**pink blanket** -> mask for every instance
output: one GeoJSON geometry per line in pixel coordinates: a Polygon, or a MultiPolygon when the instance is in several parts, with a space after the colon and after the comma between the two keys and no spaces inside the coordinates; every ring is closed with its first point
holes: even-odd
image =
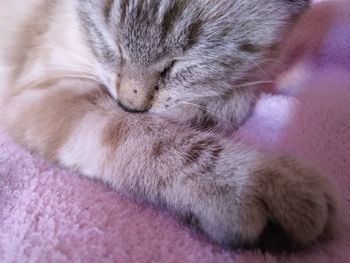
{"type": "Polygon", "coordinates": [[[279,77],[277,88],[279,95],[266,94],[261,97],[252,116],[244,126],[239,130],[238,135],[249,143],[270,150],[291,152],[308,158],[321,167],[324,171],[337,185],[341,202],[337,234],[333,241],[315,245],[311,249],[291,255],[279,255],[263,254],[258,251],[225,251],[208,243],[205,239],[180,225],[163,211],[157,211],[148,207],[138,205],[122,197],[118,193],[99,182],[92,181],[51,165],[19,148],[3,135],[0,135],[0,262],[264,262],[349,262],[350,254],[350,75],[350,1],[346,0],[343,3],[332,1],[315,5],[314,10],[307,15],[292,39],[286,58],[291,67],[279,77]]]}

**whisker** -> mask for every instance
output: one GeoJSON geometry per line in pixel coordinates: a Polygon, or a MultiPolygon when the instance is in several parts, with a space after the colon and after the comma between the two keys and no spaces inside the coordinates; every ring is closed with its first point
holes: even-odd
{"type": "Polygon", "coordinates": [[[59,75],[52,77],[48,78],[44,78],[38,81],[30,82],[30,81],[28,82],[24,80],[17,82],[16,85],[18,85],[22,88],[24,88],[29,89],[42,84],[46,82],[58,79],[65,78],[70,78],[74,79],[87,80],[96,82],[100,82],[97,79],[89,77],[82,75],[76,75],[70,74],[72,75],[59,75]]]}
{"type": "MultiPolygon", "coordinates": [[[[193,103],[185,102],[186,101],[182,101],[179,103],[195,106],[199,108],[203,109],[212,114],[216,116],[220,119],[223,120],[231,125],[238,130],[241,126],[219,115],[215,112],[211,110],[207,107],[193,103]]],[[[232,132],[230,136],[228,138],[231,140],[235,140],[240,146],[244,146],[248,142],[248,138],[246,136],[244,137],[241,135],[240,135],[238,140],[237,136],[237,132],[232,132]]],[[[213,129],[212,133],[215,134],[214,130],[213,129]]]]}
{"type": "MultiPolygon", "coordinates": [[[[83,65],[78,65],[80,66],[72,64],[58,63],[60,64],[54,65],[56,66],[68,68],[81,70],[85,70],[91,72],[93,72],[93,68],[83,65]]],[[[50,68],[51,68],[51,66],[47,67],[50,68]]]]}
{"type": "Polygon", "coordinates": [[[44,69],[44,71],[62,72],[71,73],[75,73],[84,75],[84,74],[88,76],[96,77],[97,80],[97,76],[91,71],[92,72],[79,70],[74,69],[62,68],[51,67],[49,68],[44,69]]]}
{"type": "Polygon", "coordinates": [[[78,78],[82,78],[92,80],[98,82],[99,82],[99,79],[96,78],[92,76],[88,76],[83,74],[75,74],[77,75],[71,74],[65,74],[61,75],[57,75],[58,78],[66,77],[69,78],[73,78],[77,77],[78,78]]]}
{"type": "MultiPolygon", "coordinates": [[[[241,88],[248,87],[261,84],[271,84],[275,83],[275,81],[269,80],[264,80],[262,81],[248,82],[236,85],[233,85],[233,88],[241,88]]],[[[222,101],[224,100],[223,95],[225,94],[216,94],[218,93],[213,91],[209,95],[207,91],[203,94],[196,94],[196,99],[205,99],[209,97],[211,98],[214,97],[219,100],[222,101]]],[[[233,92],[235,91],[233,90],[232,90],[233,92]]]]}
{"type": "Polygon", "coordinates": [[[212,110],[207,107],[193,103],[182,101],[180,101],[180,104],[190,105],[195,106],[208,112],[212,114],[222,120],[223,120],[231,125],[232,125],[236,128],[240,128],[240,126],[233,122],[221,116],[212,110]]]}
{"type": "Polygon", "coordinates": [[[96,67],[90,62],[89,62],[74,52],[72,51],[59,46],[48,45],[49,47],[54,48],[58,48],[63,50],[67,52],[73,56],[73,57],[82,62],[86,65],[91,66],[92,68],[96,67]]]}
{"type": "Polygon", "coordinates": [[[260,84],[272,84],[276,82],[274,81],[258,81],[254,82],[249,82],[234,86],[237,87],[247,87],[260,84]]]}
{"type": "MultiPolygon", "coordinates": [[[[257,67],[265,76],[270,77],[271,77],[270,74],[269,74],[256,62],[247,55],[244,53],[239,51],[241,50],[237,49],[236,48],[237,52],[238,52],[243,55],[243,56],[257,67]]],[[[265,61],[264,59],[263,61],[265,61]]]]}
{"type": "Polygon", "coordinates": [[[247,55],[243,53],[240,54],[243,54],[246,58],[248,60],[256,66],[265,76],[270,77],[271,77],[270,74],[269,74],[257,63],[253,60],[247,55]]]}

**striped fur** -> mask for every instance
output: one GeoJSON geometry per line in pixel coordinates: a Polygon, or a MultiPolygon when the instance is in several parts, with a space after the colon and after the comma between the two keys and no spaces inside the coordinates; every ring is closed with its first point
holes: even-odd
{"type": "MultiPolygon", "coordinates": [[[[138,114],[127,112],[117,102],[121,93],[126,100],[131,93],[143,96],[151,93],[144,91],[151,84],[158,83],[161,76],[170,82],[158,86],[152,100],[159,99],[165,91],[175,89],[174,84],[186,86],[193,85],[192,94],[196,93],[196,85],[218,84],[219,93],[208,93],[202,105],[217,107],[233,115],[233,119],[242,121],[252,105],[254,94],[253,90],[222,90],[236,81],[219,74],[222,67],[217,72],[209,71],[208,79],[191,78],[192,73],[183,71],[188,67],[198,67],[196,59],[181,65],[169,65],[160,54],[149,52],[146,48],[158,46],[162,53],[161,42],[152,35],[152,26],[147,32],[147,21],[137,19],[137,11],[142,18],[151,10],[165,31],[173,30],[171,34],[163,33],[163,41],[170,45],[166,50],[176,51],[173,45],[187,40],[180,38],[188,32],[192,36],[213,23],[218,30],[225,25],[216,20],[218,12],[233,7],[244,7],[247,1],[236,1],[234,5],[229,1],[131,1],[68,1],[26,0],[17,17],[0,20],[1,38],[9,41],[0,44],[2,50],[8,51],[0,53],[1,93],[1,125],[20,144],[50,160],[76,170],[85,175],[108,183],[119,191],[137,199],[167,208],[180,218],[195,225],[216,242],[225,246],[251,245],[258,242],[270,219],[280,225],[293,241],[293,245],[307,245],[332,228],[336,210],[335,194],[328,180],[308,164],[292,157],[275,155],[247,148],[240,142],[229,141],[218,133],[197,130],[186,124],[188,116],[197,127],[215,117],[189,107],[165,107],[168,114],[161,114],[152,102],[148,113],[138,114]],[[129,50],[120,38],[124,34],[137,35],[137,27],[144,27],[145,38],[152,37],[158,43],[153,45],[151,39],[135,39],[129,50]],[[184,21],[200,9],[204,24],[197,25],[191,21],[184,21]],[[117,21],[125,21],[125,33],[118,31],[117,21]],[[131,62],[133,49],[140,51],[131,62]],[[17,30],[8,30],[5,24],[10,24],[17,30]],[[176,31],[172,19],[181,26],[176,31]],[[126,19],[128,15],[136,16],[133,21],[126,19]],[[169,73],[164,73],[164,68],[171,67],[169,73]],[[229,103],[224,106],[218,105],[220,101],[229,103]],[[148,71],[141,67],[147,62],[148,71]],[[130,53],[122,60],[121,54],[130,53]],[[218,100],[216,95],[221,92],[222,97],[218,100]],[[219,75],[221,81],[213,82],[219,75]],[[114,29],[118,34],[110,34],[114,29]],[[18,47],[23,47],[17,55],[18,47]]],[[[267,11],[262,5],[267,4],[275,11],[284,8],[272,21],[281,23],[272,27],[281,29],[282,25],[307,6],[307,1],[256,0],[265,16],[267,11]]],[[[213,51],[219,58],[224,47],[202,42],[201,34],[191,39],[194,49],[189,48],[182,56],[193,56],[202,49],[203,58],[208,58],[213,51]]],[[[263,46],[244,41],[239,44],[243,52],[260,53],[263,46]]],[[[19,0],[15,0],[14,5],[0,4],[0,12],[11,13],[19,6],[19,0]]],[[[181,99],[174,94],[165,96],[167,104],[181,99]]],[[[229,72],[235,74],[233,65],[223,62],[229,72]]],[[[246,78],[250,76],[252,68],[246,71],[246,78]]]]}

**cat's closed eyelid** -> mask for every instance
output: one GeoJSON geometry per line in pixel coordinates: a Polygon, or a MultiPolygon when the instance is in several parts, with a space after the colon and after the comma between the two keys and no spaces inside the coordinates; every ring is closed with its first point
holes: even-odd
{"type": "Polygon", "coordinates": [[[167,66],[166,65],[162,71],[161,70],[160,76],[163,78],[165,78],[167,75],[177,62],[177,60],[172,60],[167,66]]]}

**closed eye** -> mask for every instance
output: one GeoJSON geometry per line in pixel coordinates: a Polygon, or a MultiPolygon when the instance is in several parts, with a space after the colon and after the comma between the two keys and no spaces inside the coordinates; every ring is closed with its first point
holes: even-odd
{"type": "Polygon", "coordinates": [[[171,69],[175,64],[177,61],[175,60],[173,60],[168,66],[164,68],[164,69],[161,73],[161,75],[160,73],[161,78],[165,78],[168,74],[171,69]]]}

